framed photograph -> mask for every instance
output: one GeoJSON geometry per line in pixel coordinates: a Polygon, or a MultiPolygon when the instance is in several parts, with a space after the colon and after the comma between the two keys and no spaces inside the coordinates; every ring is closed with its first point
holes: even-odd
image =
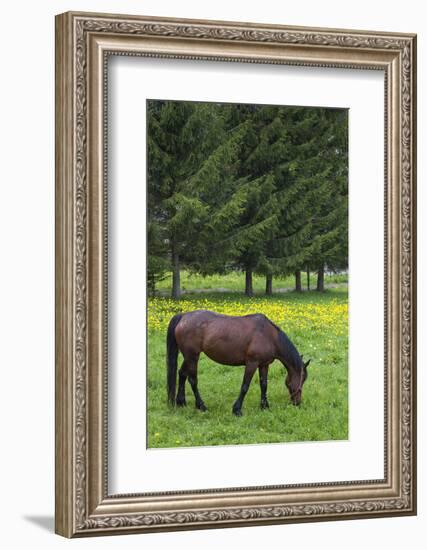
{"type": "Polygon", "coordinates": [[[416,514],[416,196],[415,192],[416,36],[407,34],[67,12],[56,17],[56,533],[68,537],[406,515],[416,514]]]}

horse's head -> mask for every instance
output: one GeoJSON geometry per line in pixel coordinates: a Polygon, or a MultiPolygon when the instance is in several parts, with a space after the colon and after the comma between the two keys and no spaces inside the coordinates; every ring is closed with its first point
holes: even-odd
{"type": "Polygon", "coordinates": [[[302,360],[302,355],[301,360],[298,365],[292,368],[288,368],[285,383],[289,391],[290,397],[292,404],[297,406],[300,405],[302,398],[302,389],[308,375],[307,368],[311,360],[308,360],[305,364],[302,360]]]}

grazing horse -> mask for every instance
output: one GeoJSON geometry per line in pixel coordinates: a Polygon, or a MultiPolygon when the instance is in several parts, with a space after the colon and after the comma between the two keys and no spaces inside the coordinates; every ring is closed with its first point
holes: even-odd
{"type": "Polygon", "coordinates": [[[242,316],[228,316],[205,310],[197,310],[188,313],[175,315],[169,323],[167,334],[167,389],[169,402],[178,406],[186,406],[185,391],[185,383],[187,378],[195,396],[196,408],[203,411],[207,410],[198,390],[197,379],[197,367],[200,353],[204,352],[213,361],[225,365],[246,366],[239,396],[233,405],[232,412],[241,417],[242,404],[255,372],[258,368],[261,392],[261,409],[268,408],[267,387],[268,367],[276,359],[281,360],[287,371],[285,383],[289,391],[291,402],[295,405],[300,405],[303,385],[307,377],[307,367],[310,361],[304,363],[299,353],[286,334],[263,314],[254,314],[242,316]],[[184,360],[179,372],[178,391],[176,395],[177,361],[179,350],[183,354],[184,360]]]}

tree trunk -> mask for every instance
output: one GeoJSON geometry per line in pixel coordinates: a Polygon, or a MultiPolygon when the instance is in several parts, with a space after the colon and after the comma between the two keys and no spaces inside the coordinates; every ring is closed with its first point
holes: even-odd
{"type": "Polygon", "coordinates": [[[316,290],[320,292],[323,292],[324,290],[324,264],[322,264],[318,270],[317,275],[317,286],[316,290]]]}
{"type": "Polygon", "coordinates": [[[272,282],[273,284],[273,275],[271,274],[267,274],[266,277],[266,289],[265,291],[266,295],[272,295],[273,291],[272,282]]]}
{"type": "Polygon", "coordinates": [[[253,296],[253,283],[252,272],[252,268],[247,268],[245,274],[245,295],[250,297],[253,296]]]}
{"type": "Polygon", "coordinates": [[[300,292],[302,291],[301,272],[302,271],[298,270],[296,271],[295,272],[295,291],[300,292]]]}
{"type": "Polygon", "coordinates": [[[172,280],[172,298],[176,299],[180,297],[181,293],[180,278],[180,271],[179,256],[175,249],[174,245],[172,248],[172,269],[173,273],[172,280]]]}
{"type": "Polygon", "coordinates": [[[308,267],[307,268],[306,274],[307,276],[307,290],[310,290],[310,271],[308,267]]]}

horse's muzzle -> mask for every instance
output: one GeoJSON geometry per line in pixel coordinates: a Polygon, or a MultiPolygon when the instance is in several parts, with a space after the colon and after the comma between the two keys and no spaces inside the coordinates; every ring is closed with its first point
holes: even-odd
{"type": "Polygon", "coordinates": [[[291,396],[291,401],[294,406],[299,406],[301,403],[302,398],[301,393],[302,392],[297,392],[297,393],[291,396]]]}

